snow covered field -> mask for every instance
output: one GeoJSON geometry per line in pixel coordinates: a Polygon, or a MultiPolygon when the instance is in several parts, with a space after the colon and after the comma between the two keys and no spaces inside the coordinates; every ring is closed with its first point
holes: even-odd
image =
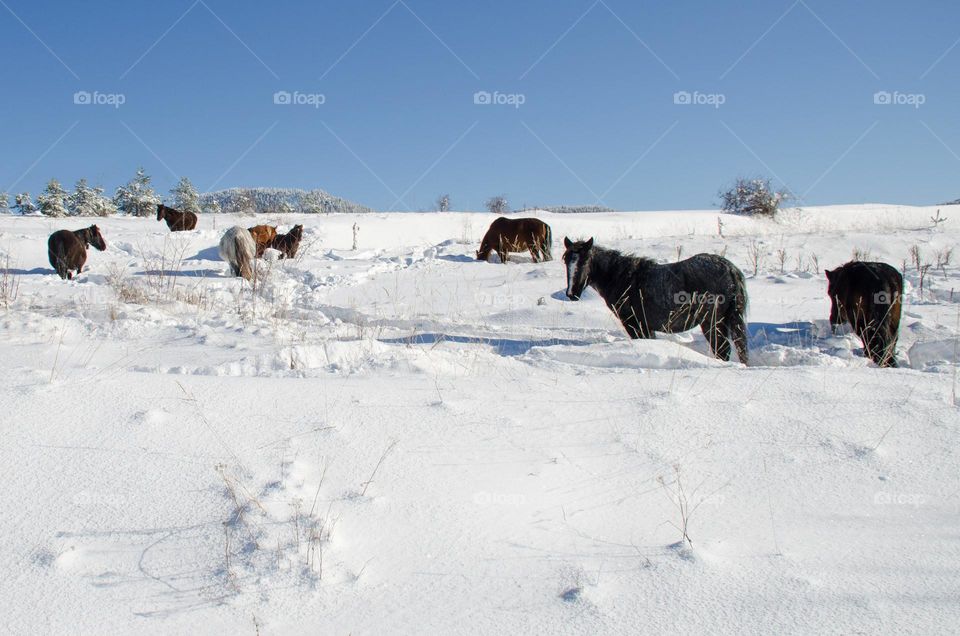
{"type": "Polygon", "coordinates": [[[109,249],[89,252],[88,270],[73,282],[60,281],[47,262],[46,238],[55,229],[84,227],[90,220],[0,217],[0,389],[4,629],[14,633],[163,634],[604,633],[951,633],[960,620],[960,466],[956,363],[960,325],[960,271],[955,263],[936,265],[960,235],[960,208],[942,207],[946,222],[932,228],[933,208],[863,205],[787,210],[777,222],[723,216],[711,211],[540,216],[553,226],[555,262],[535,264],[524,254],[505,266],[472,258],[492,215],[462,213],[260,217],[203,216],[196,232],[173,234],[152,219],[98,219],[109,249]],[[700,332],[632,342],[592,290],[578,304],[565,301],[562,236],[595,237],[599,244],[668,261],[706,251],[724,253],[748,275],[751,365],[712,360],[700,332]],[[824,270],[848,261],[856,249],[866,259],[908,265],[898,369],[879,369],[865,359],[855,335],[830,336],[824,270]],[[307,227],[297,260],[263,262],[258,288],[228,276],[215,247],[225,228],[268,221],[307,227]],[[928,268],[922,296],[909,252],[915,244],[928,268]],[[353,223],[359,224],[359,249],[351,250],[353,223]]]}

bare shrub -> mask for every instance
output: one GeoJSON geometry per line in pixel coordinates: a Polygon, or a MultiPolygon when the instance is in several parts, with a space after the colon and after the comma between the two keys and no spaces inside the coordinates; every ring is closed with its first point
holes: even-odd
{"type": "Polygon", "coordinates": [[[509,212],[509,205],[505,196],[501,195],[497,195],[488,199],[485,203],[485,206],[489,212],[496,214],[505,214],[509,212]]]}
{"type": "Polygon", "coordinates": [[[747,251],[748,261],[752,269],[754,276],[757,276],[762,266],[765,253],[761,243],[755,239],[747,246],[747,251]]]}

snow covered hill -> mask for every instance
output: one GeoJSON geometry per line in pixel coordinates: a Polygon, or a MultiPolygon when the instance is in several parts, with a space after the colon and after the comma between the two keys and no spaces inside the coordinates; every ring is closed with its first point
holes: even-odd
{"type": "Polygon", "coordinates": [[[5,628],[13,633],[353,633],[951,633],[960,618],[960,476],[957,362],[960,338],[960,271],[949,253],[960,235],[960,207],[940,208],[947,221],[933,226],[934,208],[863,205],[786,210],[777,222],[720,215],[710,211],[538,215],[553,226],[555,262],[478,263],[473,254],[493,215],[468,213],[248,216],[204,215],[196,232],[170,234],[163,223],[141,218],[98,219],[108,251],[89,253],[88,270],[72,283],[57,279],[46,259],[46,237],[57,229],[83,227],[89,220],[0,216],[0,418],[3,434],[0,494],[5,628]],[[631,342],[594,292],[568,303],[559,259],[564,235],[668,261],[706,251],[724,254],[746,272],[749,295],[751,366],[713,360],[699,331],[631,342]],[[906,269],[906,295],[897,369],[879,369],[865,359],[855,335],[830,335],[824,270],[856,255],[906,269]],[[257,288],[227,275],[215,245],[228,226],[268,222],[306,225],[298,258],[262,261],[257,288]],[[923,286],[910,252],[914,246],[925,269],[923,286]]]}

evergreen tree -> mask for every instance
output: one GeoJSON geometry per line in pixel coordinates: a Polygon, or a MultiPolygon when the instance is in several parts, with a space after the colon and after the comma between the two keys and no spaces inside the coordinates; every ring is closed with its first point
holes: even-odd
{"type": "Polygon", "coordinates": [[[68,194],[56,179],[51,179],[48,183],[43,193],[38,197],[37,202],[41,213],[47,216],[54,217],[63,217],[67,215],[66,201],[68,194]]]}
{"type": "Polygon", "coordinates": [[[94,190],[88,184],[86,178],[82,178],[76,182],[74,191],[67,198],[66,204],[68,212],[71,216],[91,216],[95,215],[94,206],[94,190]]]}
{"type": "Polygon", "coordinates": [[[156,213],[156,205],[160,202],[160,198],[150,186],[151,177],[146,174],[141,166],[132,180],[124,186],[118,187],[113,198],[113,202],[117,210],[132,216],[149,217],[156,213]]]}
{"type": "Polygon", "coordinates": [[[9,201],[9,197],[8,193],[4,192],[0,192],[0,214],[10,214],[9,201]]]}
{"type": "Polygon", "coordinates": [[[436,205],[437,211],[442,212],[446,212],[450,210],[450,194],[442,194],[438,199],[436,205]]]}
{"type": "Polygon", "coordinates": [[[173,207],[182,212],[191,212],[198,214],[202,212],[198,192],[188,178],[185,175],[170,192],[173,198],[173,207]]]}
{"type": "Polygon", "coordinates": [[[212,199],[207,201],[202,204],[202,210],[204,214],[220,214],[222,211],[220,203],[216,199],[212,199]]]}
{"type": "Polygon", "coordinates": [[[15,207],[19,214],[24,215],[30,215],[35,213],[37,208],[33,202],[29,192],[24,192],[16,195],[15,200],[15,207]]]}

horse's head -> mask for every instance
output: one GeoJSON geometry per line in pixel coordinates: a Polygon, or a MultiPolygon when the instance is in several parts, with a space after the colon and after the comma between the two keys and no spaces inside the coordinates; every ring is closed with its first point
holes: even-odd
{"type": "Polygon", "coordinates": [[[479,260],[484,261],[488,260],[490,252],[492,247],[488,241],[485,238],[481,243],[480,248],[476,252],[476,259],[479,260]]]}
{"type": "Polygon", "coordinates": [[[158,203],[157,206],[157,221],[160,221],[164,219],[164,214],[166,207],[163,203],[158,203]]]}
{"type": "Polygon", "coordinates": [[[106,248],[106,244],[100,232],[99,228],[96,225],[92,225],[85,230],[87,242],[98,250],[103,252],[106,248]]]}
{"type": "Polygon", "coordinates": [[[288,234],[292,237],[298,242],[302,239],[303,229],[303,225],[295,225],[288,234]]]}
{"type": "Polygon", "coordinates": [[[832,332],[836,333],[839,327],[843,324],[844,320],[840,308],[837,294],[844,293],[840,268],[831,271],[827,269],[824,270],[828,283],[828,289],[827,293],[831,303],[830,316],[830,323],[832,332]]]}
{"type": "Polygon", "coordinates": [[[584,289],[589,283],[590,266],[594,242],[593,237],[586,241],[579,241],[573,242],[565,236],[564,240],[565,252],[563,256],[563,261],[566,268],[567,278],[566,296],[573,301],[579,300],[584,289]]]}

